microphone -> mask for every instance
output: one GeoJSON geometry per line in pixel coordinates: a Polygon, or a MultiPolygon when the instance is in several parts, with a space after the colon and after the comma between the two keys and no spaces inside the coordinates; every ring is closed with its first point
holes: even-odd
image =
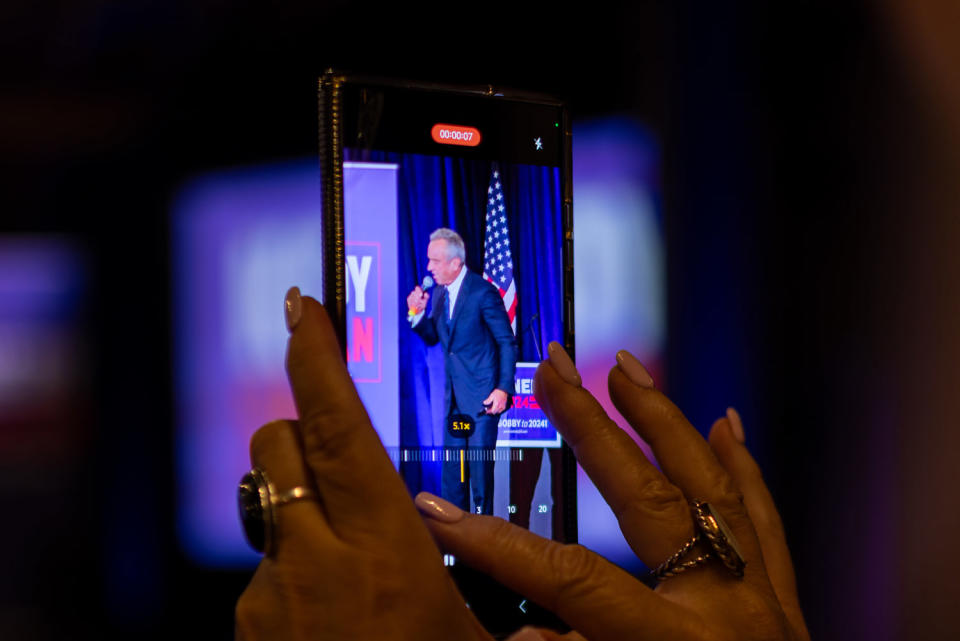
{"type": "MultiPolygon", "coordinates": [[[[425,291],[433,288],[435,283],[433,278],[429,275],[425,275],[420,286],[421,290],[425,291]]],[[[412,307],[408,309],[408,319],[411,319],[419,313],[415,308],[412,307]]]]}

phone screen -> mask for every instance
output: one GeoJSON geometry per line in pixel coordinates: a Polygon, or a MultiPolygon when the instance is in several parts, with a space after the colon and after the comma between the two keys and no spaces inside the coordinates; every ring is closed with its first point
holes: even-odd
{"type": "MultiPolygon", "coordinates": [[[[564,110],[559,104],[486,95],[359,83],[341,88],[343,251],[341,277],[345,307],[345,351],[349,369],[372,422],[411,494],[427,490],[473,513],[499,516],[545,537],[565,541],[575,540],[576,514],[573,462],[556,429],[533,397],[533,375],[551,340],[571,347],[572,275],[568,268],[569,194],[568,140],[564,110]]],[[[444,562],[454,570],[459,562],[447,555],[444,562]]]]}
{"type": "Polygon", "coordinates": [[[498,515],[548,537],[565,538],[560,473],[561,438],[533,397],[533,374],[549,341],[567,342],[564,321],[563,195],[565,190],[563,112],[558,105],[395,87],[357,85],[343,95],[343,205],[345,249],[346,351],[348,366],[377,431],[412,494],[425,489],[475,513],[498,515]]]}

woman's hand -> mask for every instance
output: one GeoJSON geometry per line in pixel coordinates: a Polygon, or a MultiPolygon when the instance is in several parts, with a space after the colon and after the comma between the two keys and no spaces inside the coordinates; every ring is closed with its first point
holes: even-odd
{"type": "MultiPolygon", "coordinates": [[[[777,513],[754,462],[742,445],[742,428],[734,412],[714,425],[709,447],[665,396],[656,391],[642,366],[624,352],[610,375],[611,395],[618,408],[655,451],[664,471],[658,471],[581,386],[576,369],[556,343],[535,377],[538,399],[615,511],[628,542],[647,565],[656,567],[694,534],[688,500],[710,501],[730,524],[747,561],[745,578],[737,579],[716,561],[664,581],[655,592],[586,549],[548,541],[496,518],[470,515],[431,495],[421,494],[416,501],[430,530],[417,515],[357,396],[325,312],[317,302],[292,289],[285,304],[290,337],[286,362],[300,420],[278,421],[260,428],[250,443],[253,464],[267,473],[279,493],[300,486],[314,490],[319,499],[278,506],[273,555],[264,557],[235,610],[238,639],[491,639],[466,607],[445,569],[431,534],[449,551],[559,615],[577,630],[563,639],[808,639],[797,600],[792,569],[777,513]]],[[[527,629],[516,638],[537,638],[538,632],[527,629]]],[[[542,630],[543,639],[560,639],[557,634],[542,630]]]]}
{"type": "Polygon", "coordinates": [[[286,306],[289,337],[287,368],[300,420],[278,421],[258,429],[251,442],[252,465],[265,471],[279,493],[300,486],[312,489],[320,500],[303,500],[277,507],[274,555],[264,557],[236,607],[236,636],[241,639],[327,639],[331,640],[400,639],[490,639],[464,603],[442,563],[441,556],[370,423],[349,376],[327,316],[321,305],[293,289],[287,295],[286,306]]]}
{"type": "Polygon", "coordinates": [[[708,501],[728,523],[746,560],[745,575],[737,579],[716,559],[664,580],[653,590],[585,548],[548,541],[498,518],[470,515],[432,495],[420,494],[416,501],[436,539],[445,550],[557,614],[579,633],[591,641],[660,640],[809,640],[797,597],[794,576],[780,519],[757,466],[743,444],[743,429],[735,410],[712,426],[709,445],[670,401],[654,387],[652,378],[632,355],[620,351],[608,381],[611,399],[636,432],[650,445],[663,471],[656,469],[629,436],[611,421],[590,393],[582,388],[577,370],[559,344],[553,343],[535,378],[535,396],[614,511],[627,542],[647,567],[657,567],[695,535],[690,501],[708,501]]]}

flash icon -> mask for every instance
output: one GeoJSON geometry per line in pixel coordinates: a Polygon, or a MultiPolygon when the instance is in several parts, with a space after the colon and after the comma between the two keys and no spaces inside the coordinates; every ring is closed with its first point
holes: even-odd
{"type": "Polygon", "coordinates": [[[536,150],[542,150],[542,141],[541,137],[537,137],[536,139],[535,137],[534,143],[536,150]]]}

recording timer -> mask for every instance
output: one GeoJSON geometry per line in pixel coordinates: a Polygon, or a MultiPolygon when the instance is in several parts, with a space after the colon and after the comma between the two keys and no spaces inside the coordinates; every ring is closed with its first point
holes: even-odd
{"type": "Polygon", "coordinates": [[[479,130],[474,127],[437,123],[431,128],[431,136],[434,141],[440,144],[456,145],[463,146],[476,146],[480,144],[482,137],[479,130]]]}

